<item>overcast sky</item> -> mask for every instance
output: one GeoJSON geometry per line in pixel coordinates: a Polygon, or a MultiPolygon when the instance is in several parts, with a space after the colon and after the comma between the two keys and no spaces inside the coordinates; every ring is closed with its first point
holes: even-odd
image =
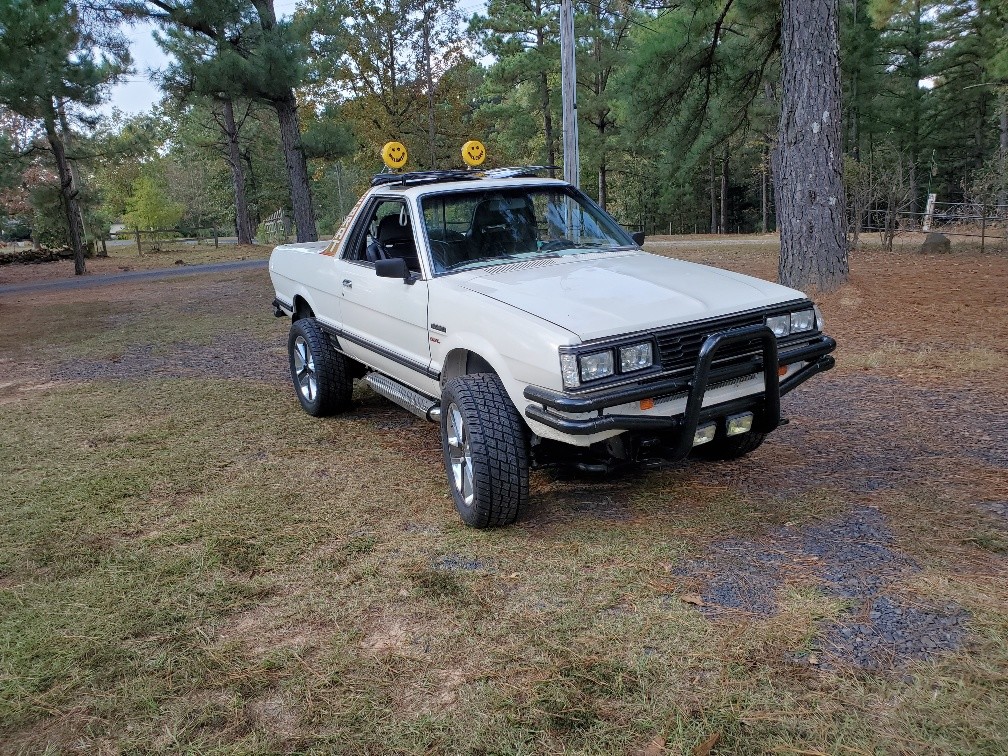
{"type": "Polygon", "coordinates": [[[130,40],[135,72],[126,78],[119,84],[112,88],[110,100],[102,109],[107,112],[117,108],[127,114],[131,115],[146,111],[162,97],[160,91],[149,79],[149,69],[160,69],[167,65],[168,59],[155,42],[152,35],[153,27],[147,24],[141,24],[124,30],[130,40]]]}
{"type": "MultiPolygon", "coordinates": [[[[132,115],[150,110],[151,106],[160,100],[162,95],[160,91],[150,80],[150,71],[164,68],[169,60],[155,42],[152,35],[153,27],[147,23],[123,29],[130,40],[135,72],[126,78],[119,84],[112,88],[110,100],[101,110],[108,113],[115,107],[127,114],[132,115]]],[[[289,16],[293,13],[297,0],[274,0],[274,7],[278,17],[289,16]]]]}

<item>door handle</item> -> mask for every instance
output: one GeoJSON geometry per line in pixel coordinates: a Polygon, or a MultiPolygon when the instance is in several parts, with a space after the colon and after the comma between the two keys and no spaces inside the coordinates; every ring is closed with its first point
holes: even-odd
{"type": "Polygon", "coordinates": [[[352,281],[349,279],[343,279],[342,284],[344,288],[352,288],[352,281]]]}

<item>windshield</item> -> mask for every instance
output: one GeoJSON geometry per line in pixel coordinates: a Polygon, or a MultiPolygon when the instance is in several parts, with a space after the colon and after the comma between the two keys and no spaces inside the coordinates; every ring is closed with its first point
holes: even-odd
{"type": "Polygon", "coordinates": [[[428,195],[421,198],[421,207],[435,274],[447,273],[519,260],[587,253],[634,246],[632,239],[615,221],[580,192],[564,185],[504,188],[428,195]]]}

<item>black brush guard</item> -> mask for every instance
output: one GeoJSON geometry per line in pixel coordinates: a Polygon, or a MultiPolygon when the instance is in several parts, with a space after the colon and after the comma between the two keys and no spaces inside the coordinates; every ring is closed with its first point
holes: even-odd
{"type": "Polygon", "coordinates": [[[691,451],[696,430],[700,424],[744,410],[755,412],[754,430],[767,433],[780,424],[780,397],[818,373],[831,369],[836,363],[830,353],[835,349],[836,341],[825,335],[817,337],[813,342],[778,353],[777,339],[770,328],[763,323],[710,334],[703,343],[692,376],[600,391],[589,396],[577,396],[532,386],[526,387],[524,397],[533,402],[525,408],[526,417],[566,434],[585,435],[614,430],[679,432],[679,437],[669,456],[677,460],[686,457],[691,451]],[[761,370],[764,378],[764,392],[705,408],[703,402],[708,385],[752,374],[761,370]],[[686,391],[689,395],[683,415],[663,416],[603,414],[603,409],[646,399],[672,395],[686,391]],[[761,355],[724,368],[711,369],[719,350],[755,339],[760,341],[761,355]],[[801,361],[810,363],[779,382],[778,366],[801,361]],[[573,413],[597,412],[597,416],[586,418],[567,418],[556,412],[573,413]]]}

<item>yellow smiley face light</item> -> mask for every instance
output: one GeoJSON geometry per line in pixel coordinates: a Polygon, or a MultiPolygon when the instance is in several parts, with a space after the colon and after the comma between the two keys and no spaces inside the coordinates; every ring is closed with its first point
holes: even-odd
{"type": "Polygon", "coordinates": [[[480,141],[474,140],[470,140],[464,144],[461,151],[464,162],[469,166],[474,168],[480,166],[484,161],[486,157],[486,151],[484,146],[480,141]]]}
{"type": "Polygon", "coordinates": [[[396,170],[405,166],[408,158],[408,154],[405,146],[401,143],[396,141],[392,141],[385,144],[382,149],[381,155],[385,164],[389,169],[396,170]]]}

